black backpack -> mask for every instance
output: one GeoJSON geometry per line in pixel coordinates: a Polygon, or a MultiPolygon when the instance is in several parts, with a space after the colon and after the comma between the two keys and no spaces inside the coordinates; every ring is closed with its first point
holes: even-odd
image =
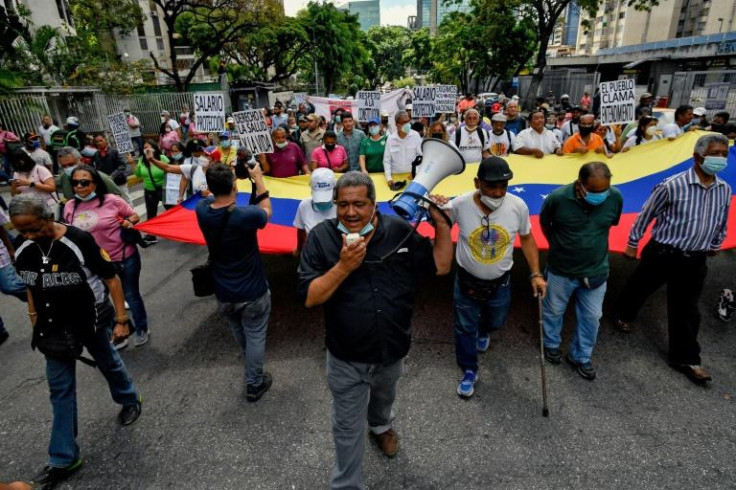
{"type": "MultiPolygon", "coordinates": [[[[481,151],[485,144],[484,129],[479,125],[477,128],[481,145],[481,151]]],[[[461,139],[461,133],[462,127],[460,127],[455,133],[455,144],[458,148],[459,147],[461,139]]]]}

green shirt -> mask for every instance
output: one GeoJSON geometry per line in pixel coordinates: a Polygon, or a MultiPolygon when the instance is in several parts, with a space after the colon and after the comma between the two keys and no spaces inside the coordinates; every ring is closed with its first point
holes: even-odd
{"type": "Polygon", "coordinates": [[[544,201],[540,215],[540,223],[549,243],[548,268],[552,273],[572,279],[590,278],[608,273],[609,268],[608,251],[609,230],[613,226],[617,225],[622,211],[623,201],[622,195],[615,187],[611,187],[609,197],[598,206],[592,206],[576,197],[574,183],[553,190],[544,201]]]}
{"type": "Polygon", "coordinates": [[[365,157],[365,162],[366,170],[371,173],[376,172],[384,172],[383,159],[387,136],[385,135],[375,142],[370,136],[362,140],[360,148],[360,155],[365,157]]]}
{"type": "MultiPolygon", "coordinates": [[[[145,190],[153,191],[159,188],[163,188],[165,185],[166,175],[164,171],[151,163],[148,168],[143,162],[141,157],[138,161],[135,172],[135,175],[143,180],[143,186],[145,190]],[[151,180],[151,175],[153,178],[153,183],[151,180]]],[[[169,163],[169,159],[165,155],[161,155],[160,161],[164,163],[169,163]]]]}

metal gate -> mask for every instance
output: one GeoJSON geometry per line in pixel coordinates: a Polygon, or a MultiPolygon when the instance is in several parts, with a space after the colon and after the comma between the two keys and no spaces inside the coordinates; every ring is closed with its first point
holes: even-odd
{"type": "MultiPolygon", "coordinates": [[[[730,87],[727,98],[725,111],[729,112],[732,117],[736,116],[736,70],[720,70],[716,71],[706,71],[676,72],[673,79],[671,96],[669,106],[675,108],[681,105],[690,105],[697,107],[706,105],[707,91],[706,86],[711,83],[730,83],[730,87]]],[[[709,121],[718,112],[722,110],[708,110],[707,113],[709,121]]]]}
{"type": "MultiPolygon", "coordinates": [[[[160,114],[163,110],[170,112],[172,118],[178,121],[179,115],[185,106],[190,111],[194,111],[194,93],[181,93],[140,94],[120,96],[99,94],[95,96],[96,104],[101,110],[103,114],[113,114],[128,109],[140,120],[142,133],[157,134],[161,125],[160,114]]],[[[104,120],[105,129],[108,121],[104,120]]]]}
{"type": "Polygon", "coordinates": [[[2,127],[16,133],[19,137],[28,132],[37,132],[44,114],[50,114],[50,110],[45,96],[23,95],[15,97],[4,99],[0,99],[0,120],[2,127]]]}

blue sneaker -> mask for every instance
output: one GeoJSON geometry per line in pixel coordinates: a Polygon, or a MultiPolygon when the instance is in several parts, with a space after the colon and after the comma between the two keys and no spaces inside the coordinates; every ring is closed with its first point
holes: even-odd
{"type": "Polygon", "coordinates": [[[489,349],[490,341],[490,335],[478,335],[477,342],[477,351],[481,352],[485,352],[489,349]]]}
{"type": "Polygon", "coordinates": [[[478,379],[478,375],[474,371],[470,370],[466,370],[464,376],[457,389],[457,394],[461,397],[466,398],[470,398],[474,393],[474,386],[478,379]]]}

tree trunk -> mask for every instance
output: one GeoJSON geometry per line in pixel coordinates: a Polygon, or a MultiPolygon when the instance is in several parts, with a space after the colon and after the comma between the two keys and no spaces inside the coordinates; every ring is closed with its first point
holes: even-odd
{"type": "Polygon", "coordinates": [[[537,54],[534,70],[532,76],[532,80],[525,96],[524,107],[528,110],[532,110],[535,106],[535,101],[544,76],[543,72],[546,66],[546,59],[547,45],[554,28],[554,22],[550,26],[546,25],[540,26],[539,33],[539,50],[537,54]]]}

